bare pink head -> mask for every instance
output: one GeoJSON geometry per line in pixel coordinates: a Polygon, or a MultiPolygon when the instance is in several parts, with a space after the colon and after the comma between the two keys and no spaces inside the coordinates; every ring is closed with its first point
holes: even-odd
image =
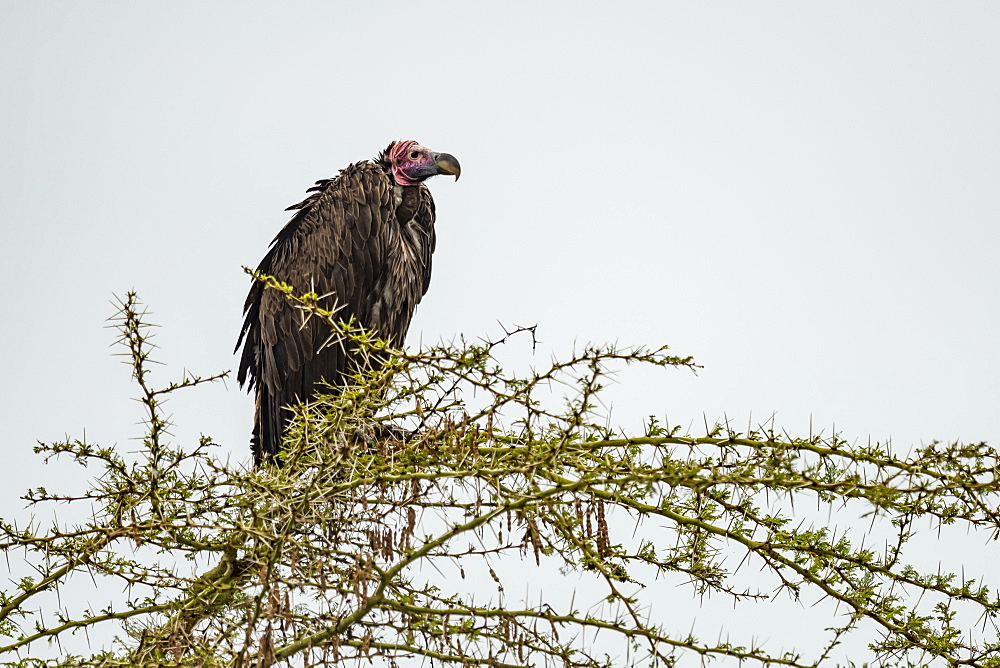
{"type": "Polygon", "coordinates": [[[383,159],[387,162],[396,183],[401,186],[411,186],[418,185],[431,176],[442,174],[454,175],[457,181],[460,174],[460,165],[456,158],[450,154],[433,152],[412,140],[396,142],[389,147],[387,154],[383,159]]]}

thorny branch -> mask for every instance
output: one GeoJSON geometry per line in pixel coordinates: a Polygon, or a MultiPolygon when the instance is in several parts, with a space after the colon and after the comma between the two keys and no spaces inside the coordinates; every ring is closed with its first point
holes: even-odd
{"type": "Polygon", "coordinates": [[[836,665],[839,646],[859,630],[868,636],[865,660],[877,665],[999,666],[996,620],[1000,602],[988,583],[952,574],[962,566],[927,573],[904,564],[918,521],[963,526],[994,539],[999,535],[997,451],[986,444],[934,443],[903,456],[882,445],[857,446],[835,435],[795,438],[766,427],[739,433],[723,423],[694,436],[651,419],[640,433],[623,435],[611,429],[601,400],[611,373],[624,364],[695,368],[693,361],[661,349],[590,346],[526,374],[510,374],[497,363],[500,351],[535,332],[518,328],[493,341],[445,343],[416,353],[394,350],[269,277],[258,277],[333,329],[332,341],[388,361],[297,410],[281,468],[246,470],[220,463],[206,437],[190,448],[172,444],[161,402],[171,394],[217,378],[188,377],[159,389],[151,385],[148,315],[133,293],[121,301],[114,322],[147,411],[142,451],[136,456],[77,440],[38,446],[44,457],[65,456],[97,473],[86,493],[71,495],[35,488],[24,497],[34,507],[48,503],[89,504],[91,520],[74,526],[0,523],[0,544],[8,561],[33,571],[0,595],[0,651],[10,665],[179,666],[268,666],[291,659],[310,667],[412,657],[455,666],[573,666],[668,665],[725,657],[766,665],[836,665]],[[838,616],[823,644],[782,651],[728,628],[730,641],[702,641],[692,630],[662,621],[664,583],[690,586],[696,596],[728,596],[744,616],[761,611],[782,591],[796,600],[825,601],[838,616]],[[536,602],[510,594],[550,567],[582,575],[594,593],[585,602],[563,601],[539,583],[536,602]],[[33,658],[46,639],[75,647],[68,634],[111,625],[118,643],[49,661],[33,658]],[[98,610],[67,605],[52,597],[83,571],[104,591],[126,591],[125,597],[98,610]],[[870,536],[849,527],[860,516],[878,517],[885,537],[879,550],[870,536]],[[839,530],[796,512],[804,500],[842,522],[839,530]],[[750,563],[761,570],[748,581],[739,571],[750,563]]]}

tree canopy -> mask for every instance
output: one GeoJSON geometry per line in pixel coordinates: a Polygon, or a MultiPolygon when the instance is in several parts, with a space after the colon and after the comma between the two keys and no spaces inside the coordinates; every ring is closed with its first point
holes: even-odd
{"type": "Polygon", "coordinates": [[[295,665],[672,666],[725,658],[760,665],[1000,665],[996,620],[1000,602],[989,580],[963,574],[961,550],[934,536],[964,527],[981,546],[1000,532],[996,449],[984,443],[931,443],[900,454],[887,444],[857,444],[834,434],[789,435],[772,425],[738,431],[729,424],[708,424],[696,435],[652,417],[638,434],[615,428],[601,402],[610,375],[624,365],[695,369],[695,361],[659,347],[588,346],[536,369],[513,373],[498,364],[499,350],[517,340],[533,342],[534,330],[519,328],[491,341],[456,341],[413,352],[396,350],[317,307],[315,295],[295,296],[291,287],[262,276],[269,289],[284,291],[306,317],[325,320],[344,344],[389,360],[297,410],[281,467],[250,468],[222,461],[210,436],[194,444],[172,442],[162,404],[170,395],[221,378],[189,375],[160,387],[152,383],[148,316],[134,292],[122,299],[114,319],[147,416],[138,454],[71,439],[35,448],[45,458],[70,458],[89,482],[84,491],[29,490],[27,516],[2,520],[0,542],[14,577],[0,596],[0,658],[15,666],[248,666],[295,665]],[[731,602],[735,618],[767,619],[779,600],[829,609],[828,621],[807,639],[785,636],[779,627],[763,641],[736,622],[713,640],[693,625],[699,602],[710,599],[731,602]],[[42,525],[35,517],[52,503],[84,508],[86,520],[42,525]],[[941,567],[913,567],[915,539],[930,536],[941,567]],[[97,587],[84,596],[70,595],[83,576],[97,587]]]}

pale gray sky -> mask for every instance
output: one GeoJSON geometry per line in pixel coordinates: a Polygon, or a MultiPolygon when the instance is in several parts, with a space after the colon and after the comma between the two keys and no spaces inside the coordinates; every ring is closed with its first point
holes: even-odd
{"type": "MultiPolygon", "coordinates": [[[[0,241],[4,265],[1,436],[7,456],[0,515],[15,512],[22,488],[40,483],[54,488],[61,471],[42,468],[30,453],[34,441],[76,436],[128,448],[140,415],[125,367],[111,356],[110,295],[135,288],[155,313],[165,368],[153,378],[165,383],[187,369],[206,374],[230,368],[248,281],[240,266],[256,264],[306,188],[351,162],[371,157],[393,139],[411,138],[462,160],[462,181],[434,180],[439,239],[431,288],[413,321],[409,341],[498,334],[502,324],[538,324],[544,356],[566,354],[575,342],[666,343],[706,365],[703,373],[624,374],[615,394],[618,422],[635,427],[650,412],[695,425],[727,415],[740,425],[772,415],[793,433],[835,425],[846,437],[891,439],[901,447],[937,439],[1000,440],[1000,361],[997,306],[1000,289],[1000,5],[989,2],[584,3],[72,2],[1,2],[0,11],[0,241]]],[[[229,382],[173,401],[179,440],[209,433],[234,456],[248,460],[252,400],[229,382]]]]}

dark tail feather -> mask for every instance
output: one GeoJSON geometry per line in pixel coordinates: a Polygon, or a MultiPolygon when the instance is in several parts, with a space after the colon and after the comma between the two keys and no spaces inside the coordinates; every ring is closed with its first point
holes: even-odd
{"type": "Polygon", "coordinates": [[[257,391],[253,434],[251,438],[251,447],[254,457],[255,466],[272,463],[280,465],[280,460],[277,455],[281,448],[283,427],[282,422],[272,405],[272,399],[264,386],[259,386],[257,391]]]}

